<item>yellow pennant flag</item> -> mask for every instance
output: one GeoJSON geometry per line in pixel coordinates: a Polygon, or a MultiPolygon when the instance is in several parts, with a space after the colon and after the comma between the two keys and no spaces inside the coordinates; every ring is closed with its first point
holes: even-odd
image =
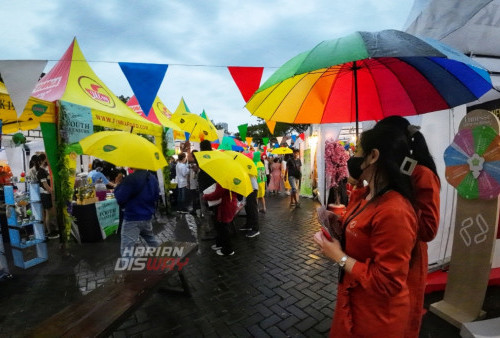
{"type": "Polygon", "coordinates": [[[249,145],[251,145],[253,140],[253,138],[251,137],[246,137],[246,143],[249,145]]]}
{"type": "Polygon", "coordinates": [[[276,121],[275,121],[267,120],[269,121],[265,121],[271,134],[274,134],[274,130],[276,125],[276,121]]]}

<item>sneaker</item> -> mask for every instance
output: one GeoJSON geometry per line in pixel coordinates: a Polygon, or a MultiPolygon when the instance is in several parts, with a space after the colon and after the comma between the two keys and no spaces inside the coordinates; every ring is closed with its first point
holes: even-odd
{"type": "Polygon", "coordinates": [[[225,254],[221,251],[223,250],[218,250],[216,251],[217,255],[222,256],[230,256],[234,255],[235,251],[232,251],[232,252],[228,254],[225,254]]]}
{"type": "Polygon", "coordinates": [[[60,237],[59,233],[58,233],[54,231],[52,232],[50,232],[47,236],[47,238],[52,239],[56,239],[60,237]]]}
{"type": "Polygon", "coordinates": [[[293,207],[295,206],[295,203],[289,203],[291,204],[288,206],[293,207]]]}
{"type": "Polygon", "coordinates": [[[266,210],[264,209],[259,210],[260,213],[266,213],[266,210]]]}
{"type": "Polygon", "coordinates": [[[239,230],[242,231],[248,231],[252,230],[252,227],[246,226],[241,227],[239,230]]]}
{"type": "Polygon", "coordinates": [[[297,202],[295,206],[296,208],[300,208],[301,203],[299,202],[297,202]]]}
{"type": "Polygon", "coordinates": [[[252,238],[257,236],[261,234],[260,233],[259,231],[253,231],[249,232],[246,236],[248,238],[252,238]]]}
{"type": "Polygon", "coordinates": [[[213,244],[211,247],[211,249],[215,250],[219,250],[223,248],[220,246],[215,245],[217,244],[213,244]]]}

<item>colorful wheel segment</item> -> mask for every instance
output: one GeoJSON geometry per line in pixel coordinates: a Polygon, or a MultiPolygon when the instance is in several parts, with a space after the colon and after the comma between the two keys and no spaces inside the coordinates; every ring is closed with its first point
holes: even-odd
{"type": "Polygon", "coordinates": [[[478,126],[472,129],[463,129],[457,133],[452,144],[445,150],[444,157],[446,168],[446,178],[449,183],[456,188],[459,195],[464,198],[469,199],[489,199],[496,198],[500,193],[500,137],[493,128],[486,126],[478,126]]]}

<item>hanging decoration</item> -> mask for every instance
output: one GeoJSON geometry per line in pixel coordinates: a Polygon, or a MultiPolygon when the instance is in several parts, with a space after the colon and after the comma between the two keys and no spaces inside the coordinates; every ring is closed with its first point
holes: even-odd
{"type": "Polygon", "coordinates": [[[259,88],[264,68],[262,67],[247,67],[227,66],[228,69],[232,77],[240,91],[246,103],[258,88],[259,88]]]}

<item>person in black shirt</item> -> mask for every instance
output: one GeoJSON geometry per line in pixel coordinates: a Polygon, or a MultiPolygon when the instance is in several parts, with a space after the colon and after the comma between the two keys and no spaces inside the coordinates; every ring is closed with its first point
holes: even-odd
{"type": "Polygon", "coordinates": [[[53,207],[52,198],[52,188],[50,179],[50,175],[48,169],[48,160],[46,155],[47,154],[43,153],[38,156],[38,160],[35,162],[35,166],[37,174],[37,179],[39,183],[40,189],[40,197],[43,209],[44,214],[43,219],[48,238],[50,239],[59,238],[59,233],[53,229],[51,232],[50,217],[50,213],[53,207]]]}

